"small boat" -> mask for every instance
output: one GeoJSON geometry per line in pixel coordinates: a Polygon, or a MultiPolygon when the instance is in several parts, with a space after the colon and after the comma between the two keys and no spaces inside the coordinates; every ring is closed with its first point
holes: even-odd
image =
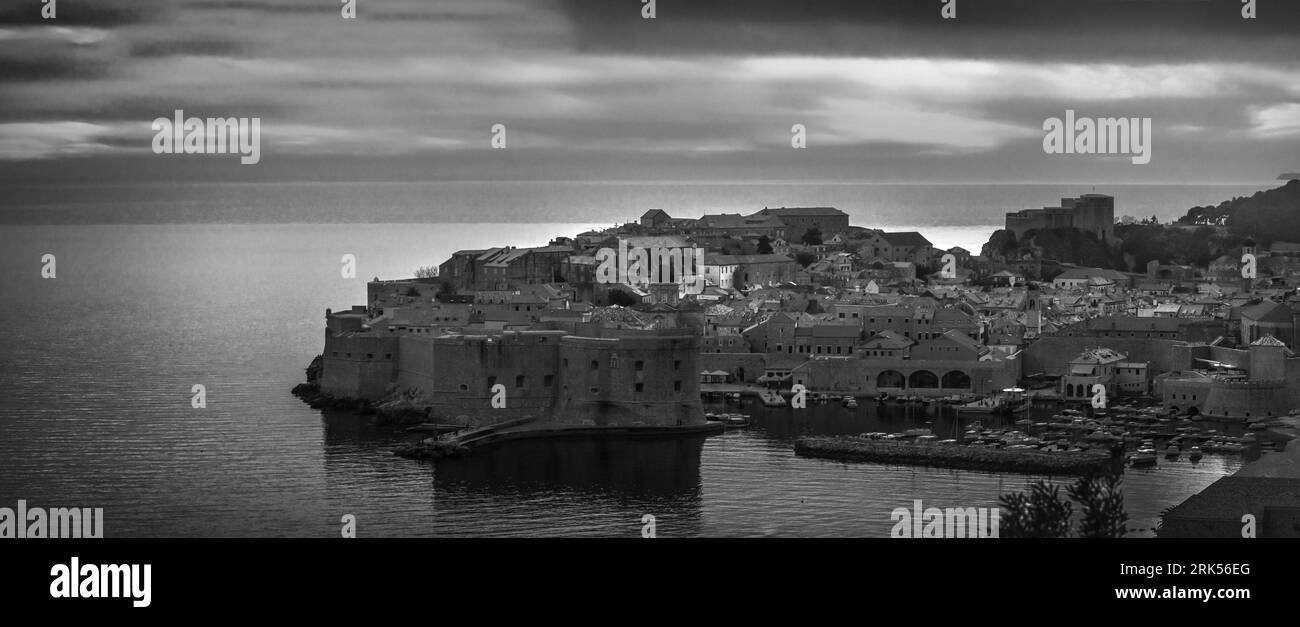
{"type": "Polygon", "coordinates": [[[1192,446],[1189,450],[1189,459],[1192,461],[1197,461],[1203,457],[1203,452],[1199,446],[1192,446]]]}
{"type": "Polygon", "coordinates": [[[817,396],[817,402],[823,405],[829,403],[830,397],[826,393],[822,393],[817,396]]]}
{"type": "Polygon", "coordinates": [[[761,403],[765,406],[770,407],[783,407],[787,406],[787,401],[778,393],[770,390],[766,390],[759,393],[761,403]]]}
{"type": "Polygon", "coordinates": [[[858,401],[854,397],[846,395],[842,403],[844,408],[854,409],[858,407],[858,401]]]}
{"type": "Polygon", "coordinates": [[[722,414],[718,417],[728,426],[736,427],[743,426],[748,426],[750,423],[750,416],[736,413],[732,413],[728,414],[722,414]]]}
{"type": "Polygon", "coordinates": [[[1151,447],[1143,446],[1136,451],[1130,458],[1130,463],[1134,466],[1140,466],[1155,465],[1157,461],[1157,455],[1155,449],[1151,447]]]}
{"type": "Polygon", "coordinates": [[[1165,454],[1166,458],[1177,458],[1182,454],[1180,449],[1177,445],[1171,444],[1165,449],[1165,454]]]}

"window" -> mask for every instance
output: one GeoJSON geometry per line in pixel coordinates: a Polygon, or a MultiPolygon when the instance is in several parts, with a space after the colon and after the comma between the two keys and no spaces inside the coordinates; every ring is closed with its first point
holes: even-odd
{"type": "Polygon", "coordinates": [[[681,391],[681,382],[681,380],[674,381],[674,391],[679,392],[681,391]]]}
{"type": "Polygon", "coordinates": [[[590,362],[590,370],[594,371],[599,369],[599,362],[595,360],[594,360],[590,362]]]}
{"type": "Polygon", "coordinates": [[[644,383],[640,382],[635,383],[635,392],[643,392],[644,390],[644,383]]]}
{"type": "Polygon", "coordinates": [[[517,375],[515,378],[515,386],[518,388],[523,388],[525,385],[525,375],[517,375]]]}
{"type": "Polygon", "coordinates": [[[599,387],[591,387],[589,391],[593,394],[598,394],[599,392],[599,387]]]}
{"type": "Polygon", "coordinates": [[[468,385],[464,384],[460,384],[459,386],[459,390],[463,392],[468,391],[468,385]]]}
{"type": "Polygon", "coordinates": [[[385,355],[385,359],[390,359],[392,358],[392,354],[390,353],[386,353],[385,355]]]}
{"type": "Polygon", "coordinates": [[[544,387],[552,387],[553,385],[554,375],[544,375],[544,387]]]}
{"type": "MultiPolygon", "coordinates": [[[[634,371],[643,371],[644,367],[644,361],[638,361],[640,360],[634,362],[634,371]]],[[[779,351],[779,344],[778,349],[779,351]]]]}
{"type": "Polygon", "coordinates": [[[493,376],[489,376],[487,379],[487,384],[489,389],[493,388],[496,385],[497,377],[493,376]]]}
{"type": "Polygon", "coordinates": [[[569,364],[567,357],[562,360],[562,365],[567,368],[569,364]]]}
{"type": "Polygon", "coordinates": [[[610,357],[610,369],[614,369],[618,367],[618,355],[613,353],[610,357]]]}
{"type": "Polygon", "coordinates": [[[674,370],[680,370],[681,362],[680,360],[676,360],[675,362],[674,360],[674,370]]]}

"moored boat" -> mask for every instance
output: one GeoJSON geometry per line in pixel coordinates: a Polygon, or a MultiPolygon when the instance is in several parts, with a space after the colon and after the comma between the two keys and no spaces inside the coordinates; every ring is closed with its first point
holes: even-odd
{"type": "Polygon", "coordinates": [[[1140,466],[1155,465],[1157,461],[1157,454],[1154,448],[1145,445],[1138,449],[1130,458],[1130,463],[1134,466],[1140,466]]]}

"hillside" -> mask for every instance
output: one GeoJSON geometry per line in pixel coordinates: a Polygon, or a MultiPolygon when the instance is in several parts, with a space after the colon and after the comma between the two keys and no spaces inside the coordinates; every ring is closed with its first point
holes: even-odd
{"type": "Polygon", "coordinates": [[[1173,225],[1145,224],[1115,225],[1115,235],[1123,241],[1118,249],[1110,248],[1089,234],[1071,229],[1031,231],[1019,242],[1011,231],[997,230],[982,248],[981,255],[993,258],[1018,259],[1028,258],[1051,259],[1063,262],[1126,271],[1142,272],[1151,259],[1162,263],[1204,266],[1220,255],[1233,253],[1248,236],[1266,244],[1272,241],[1300,242],[1300,180],[1293,179],[1280,187],[1225,201],[1215,205],[1193,207],[1173,225]]]}
{"type": "Polygon", "coordinates": [[[1248,236],[1264,242],[1277,240],[1286,241],[1300,241],[1300,180],[1292,179],[1281,187],[1258,192],[1248,197],[1238,197],[1215,206],[1193,207],[1177,223],[1188,225],[1223,225],[1231,233],[1244,237],[1248,236]]]}
{"type": "Polygon", "coordinates": [[[982,248],[981,255],[993,258],[1020,259],[1030,258],[1047,259],[1093,267],[1124,269],[1124,258],[1120,252],[1108,246],[1090,233],[1072,229],[1059,228],[1053,229],[1028,231],[1022,240],[1017,240],[1013,232],[1005,230],[997,230],[982,248]]]}

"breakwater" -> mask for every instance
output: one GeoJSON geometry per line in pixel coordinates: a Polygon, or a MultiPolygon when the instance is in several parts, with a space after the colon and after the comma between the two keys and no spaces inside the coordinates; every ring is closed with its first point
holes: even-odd
{"type": "Polygon", "coordinates": [[[1029,449],[1005,449],[965,446],[951,443],[945,444],[873,439],[859,436],[812,436],[799,438],[793,446],[797,455],[839,460],[1005,472],[1028,474],[1071,475],[1104,474],[1116,471],[1120,466],[1116,458],[1106,452],[1097,450],[1047,452],[1029,449]]]}

